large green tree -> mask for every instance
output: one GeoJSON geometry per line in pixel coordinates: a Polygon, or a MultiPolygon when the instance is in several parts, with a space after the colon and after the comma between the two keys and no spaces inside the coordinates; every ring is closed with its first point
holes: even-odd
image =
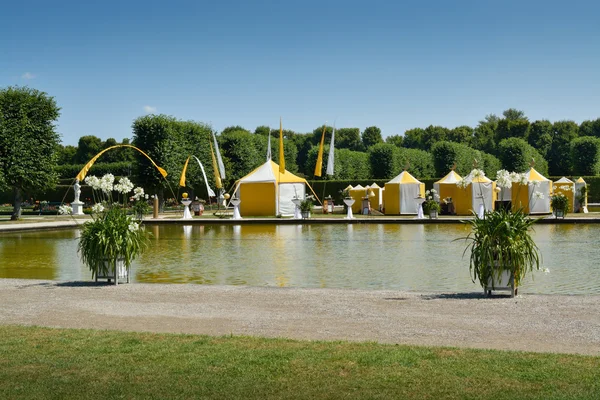
{"type": "Polygon", "coordinates": [[[56,167],[60,138],[55,129],[55,123],[59,116],[60,109],[53,98],[45,93],[28,87],[10,87],[0,90],[0,163],[4,172],[2,180],[3,185],[12,188],[13,194],[13,212],[11,216],[12,220],[20,219],[21,207],[24,192],[35,192],[53,188],[57,181],[56,167]]]}
{"type": "Polygon", "coordinates": [[[575,138],[571,144],[571,158],[573,170],[573,175],[586,176],[594,176],[600,174],[600,138],[589,136],[575,138]]]}
{"type": "MultiPolygon", "coordinates": [[[[99,137],[92,135],[87,135],[80,137],[78,143],[77,150],[75,158],[76,163],[85,164],[99,152],[103,149],[103,145],[102,141],[99,137]]],[[[99,161],[104,162],[104,158],[99,161]]]]}
{"type": "Polygon", "coordinates": [[[367,149],[377,144],[384,142],[381,133],[381,129],[375,126],[370,126],[365,129],[362,134],[362,141],[365,148],[367,149]]]}
{"type": "Polygon", "coordinates": [[[547,120],[538,120],[531,124],[529,132],[528,143],[532,146],[543,156],[547,159],[547,157],[552,144],[553,132],[553,126],[551,122],[547,120]]]}
{"type": "Polygon", "coordinates": [[[570,155],[571,149],[571,142],[578,137],[578,131],[579,127],[574,121],[558,121],[553,123],[553,134],[552,143],[548,153],[549,174],[553,176],[571,175],[572,171],[571,159],[570,155]]]}

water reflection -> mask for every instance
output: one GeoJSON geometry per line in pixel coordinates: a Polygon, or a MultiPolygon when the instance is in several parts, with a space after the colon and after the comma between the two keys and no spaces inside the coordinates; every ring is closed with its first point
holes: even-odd
{"type": "MultiPolygon", "coordinates": [[[[470,227],[463,225],[406,224],[356,225],[261,225],[210,226],[190,225],[148,225],[154,235],[150,247],[132,266],[133,280],[139,282],[184,283],[293,287],[320,287],[415,290],[422,291],[477,291],[481,288],[470,280],[467,256],[463,259],[464,241],[454,239],[467,236],[470,227]]],[[[594,250],[600,243],[600,225],[536,225],[534,237],[542,253],[543,267],[550,272],[535,272],[533,281],[529,276],[523,283],[521,291],[531,293],[600,293],[600,254],[594,250]]],[[[78,230],[0,234],[0,277],[72,280],[90,280],[92,275],[81,263],[77,253],[78,230]]]]}

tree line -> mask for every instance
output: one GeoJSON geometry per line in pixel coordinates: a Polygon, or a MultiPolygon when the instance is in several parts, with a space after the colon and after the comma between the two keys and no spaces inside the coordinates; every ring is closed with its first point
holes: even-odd
{"type": "MultiPolygon", "coordinates": [[[[63,145],[54,125],[61,111],[53,98],[45,93],[26,87],[0,88],[0,191],[13,190],[15,202],[22,198],[23,192],[31,194],[42,192],[56,184],[58,177],[73,178],[84,163],[102,150],[118,144],[132,144],[143,150],[170,174],[165,182],[146,158],[130,148],[120,148],[105,153],[97,162],[90,173],[111,172],[117,175],[131,175],[139,185],[162,194],[169,188],[177,187],[181,170],[187,157],[192,154],[203,161],[210,182],[213,173],[209,143],[214,132],[218,140],[226,170],[225,189],[266,161],[267,139],[271,136],[273,161],[278,162],[279,130],[263,124],[252,131],[240,126],[231,126],[215,133],[210,125],[194,121],[183,121],[168,115],[145,115],[132,122],[132,138],[103,140],[93,135],[81,136],[77,146],[63,145]]],[[[420,179],[442,177],[454,166],[459,174],[465,175],[476,165],[494,179],[497,169],[525,172],[533,159],[540,173],[552,176],[594,176],[600,174],[600,118],[583,122],[538,120],[531,123],[522,110],[508,109],[500,117],[490,113],[476,127],[462,126],[451,128],[432,126],[407,130],[403,135],[391,135],[384,139],[378,126],[371,126],[364,129],[346,127],[335,130],[335,175],[318,178],[324,180],[391,179],[405,168],[420,179]]],[[[333,127],[322,125],[305,134],[283,129],[286,169],[312,180],[322,133],[325,129],[324,171],[327,162],[328,150],[333,127]]],[[[203,179],[197,164],[190,161],[188,173],[188,186],[195,192],[206,198],[203,179]]]]}

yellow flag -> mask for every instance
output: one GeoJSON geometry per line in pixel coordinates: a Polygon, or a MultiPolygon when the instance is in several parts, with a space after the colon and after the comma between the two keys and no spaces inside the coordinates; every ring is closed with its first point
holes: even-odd
{"type": "Polygon", "coordinates": [[[212,144],[209,140],[210,148],[211,148],[212,162],[214,172],[215,180],[215,185],[217,189],[221,189],[222,188],[222,184],[216,159],[213,148],[212,144]]]}
{"type": "Polygon", "coordinates": [[[315,168],[314,176],[322,177],[322,174],[323,152],[324,148],[324,141],[325,137],[326,125],[324,125],[318,153],[318,155],[315,168]]]}
{"type": "Polygon", "coordinates": [[[285,160],[283,142],[282,122],[280,116],[280,127],[279,148],[279,172],[281,173],[285,173],[285,160]]]}
{"type": "Polygon", "coordinates": [[[185,163],[181,174],[179,186],[184,187],[186,186],[186,173],[190,157],[188,156],[185,163]]]}

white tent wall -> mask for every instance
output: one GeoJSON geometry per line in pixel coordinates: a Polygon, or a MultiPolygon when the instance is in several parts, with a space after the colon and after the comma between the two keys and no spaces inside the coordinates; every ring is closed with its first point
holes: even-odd
{"type": "Polygon", "coordinates": [[[472,208],[474,212],[478,212],[480,204],[484,204],[484,211],[493,211],[493,206],[492,202],[493,198],[493,182],[476,182],[471,184],[472,202],[472,208]]]}
{"type": "Polygon", "coordinates": [[[537,188],[531,181],[528,186],[529,204],[529,208],[530,214],[539,213],[550,213],[550,181],[539,181],[539,185],[537,188]],[[535,193],[537,190],[543,194],[543,198],[536,198],[535,193]]]}
{"type": "Polygon", "coordinates": [[[578,210],[580,207],[586,205],[584,204],[580,205],[580,203],[578,199],[580,195],[581,188],[586,186],[586,182],[575,182],[575,186],[574,203],[574,210],[578,210]]]}
{"type": "Polygon", "coordinates": [[[278,209],[280,214],[284,216],[294,216],[295,206],[292,202],[292,199],[296,196],[302,199],[305,199],[306,188],[304,183],[279,183],[279,195],[278,197],[279,205],[278,209]]]}
{"type": "Polygon", "coordinates": [[[512,201],[512,188],[510,187],[506,188],[501,188],[501,192],[499,193],[498,200],[503,201],[512,201]]]}
{"type": "Polygon", "coordinates": [[[439,195],[440,191],[440,184],[438,183],[435,183],[433,184],[433,188],[439,195]]]}
{"type": "Polygon", "coordinates": [[[400,185],[400,214],[418,214],[418,207],[416,199],[419,195],[420,191],[420,183],[408,183],[400,185]]]}

